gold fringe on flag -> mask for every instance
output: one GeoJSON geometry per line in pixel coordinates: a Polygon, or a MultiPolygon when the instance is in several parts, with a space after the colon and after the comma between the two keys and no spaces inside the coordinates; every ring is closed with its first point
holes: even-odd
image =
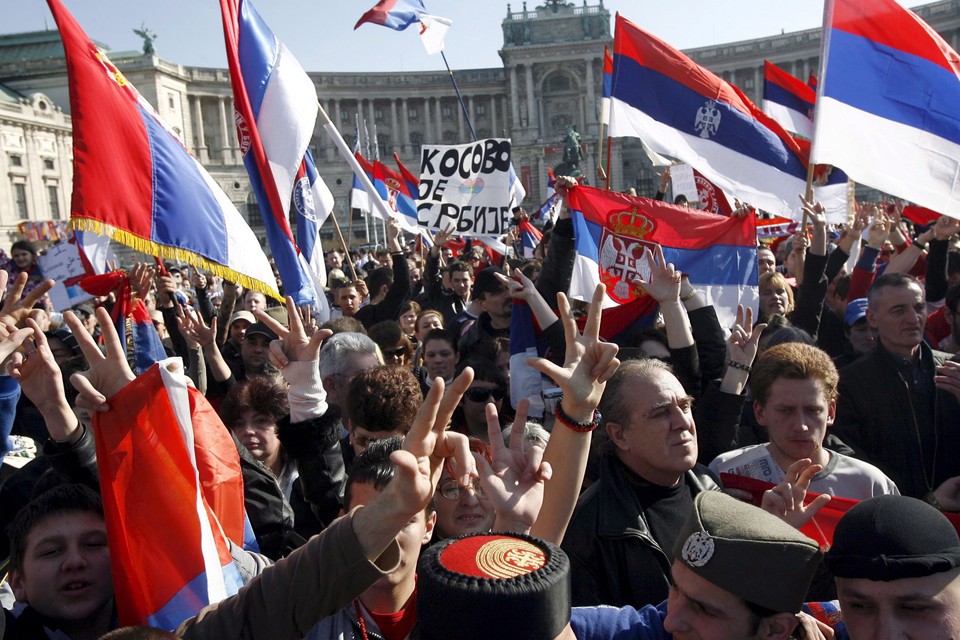
{"type": "Polygon", "coordinates": [[[211,273],[231,282],[237,283],[245,288],[262,293],[284,303],[283,298],[277,290],[269,285],[221,264],[210,260],[196,253],[177,247],[163,245],[141,237],[123,229],[117,228],[94,219],[81,217],[72,217],[69,224],[72,229],[104,235],[139,252],[164,259],[187,263],[197,268],[211,273]]]}

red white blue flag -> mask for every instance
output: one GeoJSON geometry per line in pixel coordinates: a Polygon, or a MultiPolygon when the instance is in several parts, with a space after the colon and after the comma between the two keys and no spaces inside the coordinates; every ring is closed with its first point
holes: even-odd
{"type": "Polygon", "coordinates": [[[238,592],[242,580],[231,558],[227,539],[239,546],[244,539],[245,519],[242,477],[237,449],[225,426],[200,392],[188,385],[180,359],[168,359],[154,366],[110,399],[110,411],[94,415],[94,431],[117,606],[121,625],[149,625],[171,630],[203,608],[238,592]],[[131,504],[148,508],[130,508],[131,504]]]}
{"type": "Polygon", "coordinates": [[[356,29],[361,25],[367,22],[387,27],[398,31],[403,30],[415,23],[420,21],[420,16],[427,13],[421,0],[382,0],[361,16],[354,28],[356,29]]]}
{"type": "MultiPolygon", "coordinates": [[[[656,153],[671,156],[691,165],[729,195],[770,212],[800,218],[800,196],[806,190],[807,154],[784,129],[755,105],[737,88],[695,63],[676,49],[618,15],[614,43],[614,73],[611,102],[610,136],[638,137],[656,153]]],[[[825,207],[829,218],[846,219],[846,176],[830,171],[816,190],[816,197],[825,207]]]]}
{"type": "Polygon", "coordinates": [[[530,221],[525,219],[520,221],[519,225],[520,241],[522,257],[526,259],[530,259],[534,258],[534,252],[536,248],[542,240],[542,234],[530,221]]]}
{"type": "Polygon", "coordinates": [[[148,254],[185,262],[271,296],[278,297],[274,275],[255,235],[226,195],[147,102],[90,39],[59,0],[47,0],[63,40],[69,86],[74,146],[74,187],[71,208],[71,226],[76,229],[96,232],[148,254]]]}
{"type": "Polygon", "coordinates": [[[613,76],[613,58],[607,46],[604,47],[603,68],[602,93],[601,104],[601,115],[600,120],[603,125],[609,125],[610,103],[610,99],[612,94],[613,76]]]}
{"type": "Polygon", "coordinates": [[[715,307],[722,326],[732,326],[738,305],[756,308],[758,299],[757,236],[754,217],[723,217],[657,201],[579,185],[568,192],[568,204],[574,224],[576,255],[570,288],[571,298],[589,301],[598,283],[606,284],[605,308],[627,305],[645,296],[640,286],[633,282],[635,278],[649,279],[650,273],[647,257],[660,244],[666,260],[689,277],[690,283],[704,294],[708,302],[715,307]]]}
{"type": "Polygon", "coordinates": [[[790,132],[808,139],[812,138],[813,126],[813,115],[816,98],[816,91],[800,80],[787,73],[766,59],[764,63],[763,111],[790,132]]]}
{"type": "Polygon", "coordinates": [[[285,294],[293,297],[297,305],[316,305],[318,300],[314,273],[308,263],[317,258],[311,253],[302,255],[289,224],[290,203],[294,203],[298,212],[298,226],[305,226],[299,236],[313,238],[333,207],[333,196],[316,171],[308,146],[314,131],[318,110],[315,86],[296,59],[263,21],[249,0],[220,0],[228,62],[233,91],[237,125],[243,159],[261,212],[269,244],[283,283],[285,294]]]}
{"type": "Polygon", "coordinates": [[[818,91],[813,159],[841,167],[853,180],[953,217],[960,217],[960,77],[960,57],[928,24],[893,0],[829,0],[826,6],[824,28],[824,56],[818,91]]]}

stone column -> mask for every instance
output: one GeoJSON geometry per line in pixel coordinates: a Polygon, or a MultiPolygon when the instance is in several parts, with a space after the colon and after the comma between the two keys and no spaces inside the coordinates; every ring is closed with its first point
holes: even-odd
{"type": "Polygon", "coordinates": [[[497,128],[497,117],[496,113],[497,105],[497,99],[496,95],[491,95],[489,99],[490,116],[491,126],[491,137],[499,137],[499,132],[497,128]]]}
{"type": "Polygon", "coordinates": [[[761,67],[754,67],[753,72],[753,86],[754,100],[755,104],[760,105],[763,97],[763,76],[761,67]]]}
{"type": "Polygon", "coordinates": [[[436,125],[436,136],[437,144],[443,144],[443,111],[442,98],[438,96],[435,98],[436,104],[436,112],[437,116],[435,121],[436,125]]]}
{"type": "Polygon", "coordinates": [[[431,143],[432,111],[430,106],[431,98],[425,97],[423,100],[423,124],[424,122],[423,131],[423,136],[422,141],[425,143],[431,143]]]}
{"type": "MultiPolygon", "coordinates": [[[[586,62],[586,108],[584,112],[586,123],[591,124],[598,122],[597,113],[598,107],[595,90],[594,67],[594,60],[589,58],[586,62]]],[[[587,129],[586,126],[581,132],[585,137],[587,134],[587,129]]]]}
{"type": "Polygon", "coordinates": [[[209,160],[208,148],[206,144],[205,137],[202,110],[202,98],[199,94],[191,97],[193,104],[194,131],[197,141],[195,152],[201,164],[206,164],[209,160]]]}
{"type": "Polygon", "coordinates": [[[228,121],[226,111],[226,98],[222,96],[218,98],[218,105],[221,133],[221,151],[222,155],[221,160],[223,164],[230,164],[233,162],[230,139],[230,131],[228,127],[228,121]]]}
{"type": "Polygon", "coordinates": [[[512,119],[509,128],[517,128],[520,126],[519,113],[518,88],[516,67],[512,66],[510,69],[510,91],[511,113],[512,119]]]}
{"type": "Polygon", "coordinates": [[[533,73],[532,64],[527,64],[525,67],[526,91],[526,100],[528,111],[528,126],[531,128],[538,128],[538,106],[534,98],[533,73]]]}
{"type": "Polygon", "coordinates": [[[403,112],[402,125],[403,138],[401,144],[401,154],[406,154],[411,144],[410,139],[409,114],[409,110],[407,98],[405,97],[401,99],[401,107],[403,112]]]}
{"type": "Polygon", "coordinates": [[[398,122],[397,107],[395,98],[390,98],[391,118],[391,142],[393,151],[399,154],[402,153],[401,138],[398,122]]]}

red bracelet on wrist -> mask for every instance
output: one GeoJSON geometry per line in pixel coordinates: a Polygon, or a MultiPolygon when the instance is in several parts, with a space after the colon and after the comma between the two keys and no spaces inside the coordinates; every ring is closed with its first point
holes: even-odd
{"type": "Polygon", "coordinates": [[[599,415],[595,409],[591,420],[587,422],[579,422],[573,419],[562,410],[562,399],[557,403],[555,415],[556,421],[570,429],[577,432],[591,432],[597,428],[599,424],[599,415]]]}

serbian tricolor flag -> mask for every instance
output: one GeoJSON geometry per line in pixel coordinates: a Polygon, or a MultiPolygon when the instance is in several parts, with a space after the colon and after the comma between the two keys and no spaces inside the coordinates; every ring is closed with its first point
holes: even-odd
{"type": "MultiPolygon", "coordinates": [[[[695,63],[679,51],[617,15],[614,43],[614,73],[611,103],[610,136],[638,137],[656,153],[671,156],[691,165],[729,195],[767,211],[799,218],[801,214],[799,195],[806,191],[807,154],[784,129],[755,105],[737,88],[695,63]]],[[[846,176],[832,171],[814,195],[826,208],[828,216],[840,220],[846,217],[846,176]]]]}
{"type": "MultiPolygon", "coordinates": [[[[351,209],[358,209],[364,214],[371,210],[371,206],[368,195],[359,177],[355,173],[352,178],[352,184],[350,194],[350,205],[351,209]]],[[[360,139],[359,126],[355,126],[355,139],[352,151],[362,168],[369,164],[360,154],[360,139]]],[[[370,170],[365,172],[372,181],[372,166],[370,170]]]]}
{"type": "Polygon", "coordinates": [[[601,125],[609,125],[610,109],[610,99],[612,94],[613,76],[613,66],[614,68],[613,58],[607,46],[604,47],[602,86],[601,109],[601,125]]]}
{"type": "Polygon", "coordinates": [[[525,219],[520,221],[518,226],[520,237],[520,241],[522,257],[526,259],[530,259],[534,258],[534,251],[542,240],[543,234],[528,220],[525,219]]]}
{"type": "Polygon", "coordinates": [[[548,165],[547,168],[547,186],[545,194],[545,199],[549,199],[555,194],[556,178],[552,166],[548,165]]]}
{"type": "Polygon", "coordinates": [[[317,171],[311,153],[306,151],[301,165],[297,172],[294,190],[293,204],[297,212],[297,236],[298,258],[312,278],[317,302],[315,309],[318,322],[325,322],[329,317],[329,305],[326,297],[322,292],[326,289],[327,283],[326,265],[319,239],[319,230],[326,218],[332,212],[333,198],[317,171]],[[324,200],[329,195],[329,200],[324,200]]]}
{"type": "Polygon", "coordinates": [[[203,608],[237,592],[242,581],[232,561],[227,539],[239,546],[244,538],[245,520],[243,486],[238,453],[230,434],[201,393],[187,384],[181,360],[176,358],[158,363],[110,399],[110,411],[96,414],[93,419],[100,482],[108,534],[116,602],[121,625],[149,625],[171,630],[203,608]]]}
{"type": "Polygon", "coordinates": [[[644,297],[641,287],[633,282],[636,276],[648,281],[650,273],[647,257],[659,243],[667,261],[675,265],[716,309],[722,327],[734,325],[738,303],[756,309],[758,299],[757,238],[754,217],[722,217],[650,199],[582,186],[569,190],[568,202],[574,225],[576,255],[570,288],[571,297],[589,302],[598,283],[606,284],[605,308],[625,305],[644,297]]]}
{"type": "Polygon", "coordinates": [[[361,25],[368,22],[400,31],[419,21],[422,14],[428,13],[421,0],[382,0],[361,16],[354,28],[356,29],[361,25]]]}
{"type": "Polygon", "coordinates": [[[758,219],[756,223],[758,239],[772,239],[786,237],[794,234],[799,226],[798,222],[787,218],[777,217],[766,219],[758,219]]]}
{"type": "Polygon", "coordinates": [[[100,274],[89,275],[79,281],[79,286],[90,295],[105,297],[112,294],[116,297],[111,310],[111,318],[115,326],[122,345],[126,348],[129,361],[135,374],[140,375],[156,363],[167,358],[162,342],[143,301],[135,297],[128,276],[124,271],[118,270],[100,274]]]}
{"type": "Polygon", "coordinates": [[[422,230],[417,227],[417,201],[419,197],[419,178],[406,168],[400,160],[399,155],[394,152],[393,156],[399,170],[399,187],[397,195],[397,210],[403,217],[403,226],[412,232],[418,233],[422,230]]]}
{"type": "Polygon", "coordinates": [[[841,167],[853,180],[953,217],[960,217],[960,77],[960,57],[928,24],[894,0],[828,0],[825,10],[823,60],[816,108],[813,159],[841,167]]]}
{"type": "Polygon", "coordinates": [[[47,0],[64,44],[73,127],[74,187],[71,208],[71,227],[102,234],[144,253],[185,262],[255,290],[278,298],[275,277],[256,237],[225,194],[147,102],[87,36],[59,0],[47,0]]]}
{"type": "Polygon", "coordinates": [[[411,192],[407,183],[399,173],[391,169],[377,159],[373,164],[372,182],[380,198],[386,203],[393,218],[399,223],[401,227],[415,233],[418,232],[416,202],[417,191],[411,192]]]}
{"type": "Polygon", "coordinates": [[[530,402],[528,415],[532,417],[544,418],[544,404],[542,394],[544,383],[543,377],[538,370],[527,364],[527,359],[544,356],[545,346],[540,339],[541,329],[537,324],[532,311],[526,301],[514,298],[511,312],[510,335],[510,397],[513,408],[517,409],[519,402],[526,397],[530,402]]]}
{"type": "Polygon", "coordinates": [[[941,214],[926,208],[911,205],[907,205],[903,209],[902,215],[915,224],[922,226],[929,226],[935,223],[941,216],[941,214]]]}
{"type": "Polygon", "coordinates": [[[816,92],[800,80],[787,73],[766,59],[764,65],[763,111],[788,131],[808,139],[812,138],[813,126],[813,112],[816,99],[816,92]]]}
{"type": "Polygon", "coordinates": [[[305,225],[303,235],[314,235],[333,207],[333,197],[317,173],[307,148],[314,131],[318,108],[315,86],[293,55],[274,35],[258,14],[249,0],[220,0],[226,48],[236,111],[236,120],[243,158],[262,216],[269,244],[283,283],[285,294],[293,297],[298,306],[317,304],[316,281],[308,262],[314,255],[302,255],[289,224],[290,204],[294,202],[299,214],[298,225],[305,225]]]}

